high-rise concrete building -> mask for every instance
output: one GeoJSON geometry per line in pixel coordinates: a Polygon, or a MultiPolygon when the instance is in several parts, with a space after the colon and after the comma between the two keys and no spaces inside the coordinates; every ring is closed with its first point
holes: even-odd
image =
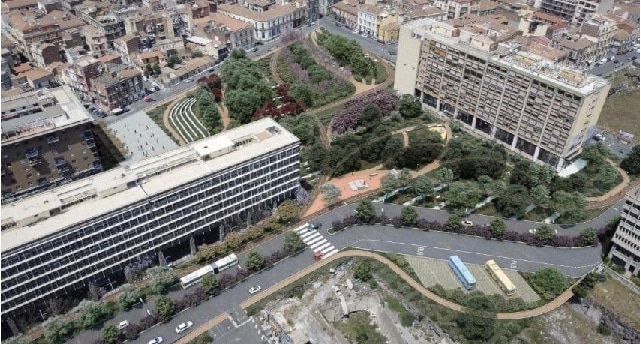
{"type": "Polygon", "coordinates": [[[123,274],[124,267],[140,258],[155,254],[179,245],[191,246],[219,240],[236,225],[240,226],[262,212],[273,209],[277,203],[293,196],[299,184],[299,139],[271,119],[263,119],[138,162],[131,163],[4,206],[2,213],[1,251],[2,255],[1,276],[2,323],[9,322],[22,313],[37,311],[44,301],[64,293],[73,294],[75,290],[84,289],[89,282],[100,286],[106,284],[106,279],[123,274]]]}
{"type": "Polygon", "coordinates": [[[543,0],[540,3],[535,1],[535,7],[537,7],[548,13],[550,13],[560,17],[576,25],[581,25],[592,13],[604,14],[613,9],[614,0],[543,0]]]}
{"type": "Polygon", "coordinates": [[[613,245],[608,255],[612,262],[625,268],[626,272],[634,275],[639,276],[639,270],[640,248],[639,244],[640,238],[640,212],[639,187],[627,193],[620,221],[613,238],[613,245]]]}
{"type": "Polygon", "coordinates": [[[422,102],[465,124],[465,128],[483,137],[492,139],[503,144],[513,151],[531,159],[549,164],[560,170],[580,153],[583,145],[592,135],[608,92],[610,85],[606,80],[562,67],[545,57],[545,52],[534,53],[521,48],[519,44],[508,39],[501,41],[496,39],[496,28],[490,27],[487,34],[479,34],[478,24],[470,29],[428,19],[421,19],[402,26],[399,42],[399,50],[404,52],[397,57],[395,89],[404,94],[412,94],[420,98],[422,102]]]}
{"type": "Polygon", "coordinates": [[[74,180],[102,171],[102,165],[94,138],[92,118],[68,85],[48,90],[44,89],[21,94],[2,101],[2,178],[2,203],[10,202],[74,180]]]}

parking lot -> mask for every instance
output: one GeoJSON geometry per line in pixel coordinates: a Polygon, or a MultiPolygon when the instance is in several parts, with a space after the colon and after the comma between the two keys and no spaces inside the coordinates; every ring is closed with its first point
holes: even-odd
{"type": "MultiPolygon", "coordinates": [[[[438,259],[427,258],[407,255],[406,259],[417,275],[421,283],[426,287],[433,286],[439,284],[445,289],[449,290],[454,289],[461,289],[466,292],[456,276],[449,266],[447,261],[438,259]]],[[[477,281],[477,286],[476,290],[480,291],[487,295],[498,294],[505,296],[503,292],[486,271],[483,266],[466,263],[466,265],[477,281]]],[[[517,290],[515,297],[520,297],[526,302],[539,301],[539,297],[536,293],[518,273],[516,270],[512,270],[502,267],[507,276],[511,279],[517,290]]]]}

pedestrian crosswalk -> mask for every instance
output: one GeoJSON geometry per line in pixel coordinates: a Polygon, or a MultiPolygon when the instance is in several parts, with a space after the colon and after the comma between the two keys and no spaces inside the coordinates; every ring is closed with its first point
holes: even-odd
{"type": "Polygon", "coordinates": [[[312,249],[315,254],[319,252],[323,254],[322,260],[338,252],[338,250],[317,230],[311,228],[310,224],[305,224],[293,230],[298,233],[305,244],[306,244],[312,249]]]}

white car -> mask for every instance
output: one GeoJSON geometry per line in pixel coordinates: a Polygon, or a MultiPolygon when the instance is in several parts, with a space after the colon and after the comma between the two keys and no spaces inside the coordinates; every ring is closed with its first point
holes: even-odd
{"type": "Polygon", "coordinates": [[[191,321],[187,321],[180,324],[175,328],[176,333],[181,333],[190,328],[194,325],[193,324],[191,321]]]}
{"type": "Polygon", "coordinates": [[[261,291],[261,287],[260,285],[256,285],[254,286],[249,289],[249,293],[252,294],[252,295],[257,293],[261,291]]]}
{"type": "Polygon", "coordinates": [[[118,325],[117,327],[120,331],[121,330],[127,327],[128,325],[129,327],[129,322],[127,320],[123,320],[125,321],[121,321],[118,325]]]}
{"type": "Polygon", "coordinates": [[[148,344],[159,344],[163,343],[163,338],[159,336],[159,337],[154,338],[149,341],[148,340],[148,344]]]}
{"type": "Polygon", "coordinates": [[[474,225],[472,221],[466,220],[462,221],[461,220],[461,224],[466,227],[469,227],[474,225]]]}
{"type": "MultiPolygon", "coordinates": [[[[534,234],[536,234],[537,229],[531,229],[530,228],[529,233],[534,234]]],[[[554,234],[558,234],[558,232],[555,228],[554,230],[554,234]]]]}

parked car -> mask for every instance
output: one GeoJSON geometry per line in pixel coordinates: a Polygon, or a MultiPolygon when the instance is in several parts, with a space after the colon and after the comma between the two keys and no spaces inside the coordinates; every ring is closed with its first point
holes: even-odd
{"type": "Polygon", "coordinates": [[[254,285],[249,289],[249,293],[252,295],[253,295],[261,291],[261,289],[262,289],[260,285],[254,285]]]}
{"type": "Polygon", "coordinates": [[[154,100],[152,97],[148,96],[144,98],[144,101],[147,102],[153,102],[154,100]]]}
{"type": "Polygon", "coordinates": [[[321,228],[322,224],[320,223],[310,223],[310,227],[313,229],[317,229],[321,228]]]}
{"type": "Polygon", "coordinates": [[[175,328],[176,333],[181,333],[185,331],[193,326],[193,324],[191,321],[187,321],[180,324],[175,328]]]}
{"type": "Polygon", "coordinates": [[[474,225],[472,221],[466,220],[462,221],[461,220],[461,224],[466,227],[469,227],[474,225]]]}
{"type": "Polygon", "coordinates": [[[125,321],[121,321],[118,325],[117,327],[120,331],[121,330],[127,327],[128,325],[129,327],[129,322],[127,320],[123,320],[125,321]]]}
{"type": "Polygon", "coordinates": [[[159,336],[159,337],[154,338],[148,341],[148,344],[159,344],[163,343],[163,338],[159,336]]]}
{"type": "Polygon", "coordinates": [[[605,139],[606,138],[602,135],[604,134],[597,134],[593,136],[593,139],[596,141],[601,141],[605,139]]]}

